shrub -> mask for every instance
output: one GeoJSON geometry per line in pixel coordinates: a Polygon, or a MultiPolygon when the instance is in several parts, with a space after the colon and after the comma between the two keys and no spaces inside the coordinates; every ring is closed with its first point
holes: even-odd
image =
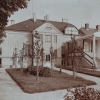
{"type": "Polygon", "coordinates": [[[68,90],[68,92],[70,92],[71,94],[74,94],[70,96],[68,95],[68,93],[65,95],[65,100],[100,100],[100,91],[95,90],[94,88],[87,88],[85,84],[83,87],[80,88],[75,88],[74,90],[71,90],[70,91],[68,90]],[[69,97],[71,98],[72,97],[72,99],[69,99],[69,97]],[[74,98],[73,98],[74,97],[74,98]]]}
{"type": "Polygon", "coordinates": [[[51,73],[49,68],[45,67],[41,67],[39,73],[40,76],[49,77],[51,76],[51,73]]]}
{"type": "MultiPolygon", "coordinates": [[[[51,73],[49,68],[45,67],[40,67],[38,68],[39,70],[39,76],[42,76],[47,77],[51,76],[51,73]]],[[[26,69],[27,73],[34,75],[38,74],[37,73],[37,67],[35,66],[33,67],[29,67],[26,69]]]]}

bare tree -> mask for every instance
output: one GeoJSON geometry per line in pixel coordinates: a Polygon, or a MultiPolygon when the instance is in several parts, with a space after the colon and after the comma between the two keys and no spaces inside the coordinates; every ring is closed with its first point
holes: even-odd
{"type": "Polygon", "coordinates": [[[37,71],[36,80],[38,83],[39,79],[39,69],[40,59],[40,55],[42,46],[42,42],[40,40],[40,36],[38,32],[36,31],[34,35],[35,39],[34,44],[34,55],[37,61],[36,63],[37,71]]]}

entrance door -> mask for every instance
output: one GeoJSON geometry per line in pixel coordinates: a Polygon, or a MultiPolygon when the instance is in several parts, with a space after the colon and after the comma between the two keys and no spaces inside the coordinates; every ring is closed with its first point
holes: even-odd
{"type": "Polygon", "coordinates": [[[50,54],[46,55],[46,61],[50,61],[50,55],[48,55],[50,54]]]}

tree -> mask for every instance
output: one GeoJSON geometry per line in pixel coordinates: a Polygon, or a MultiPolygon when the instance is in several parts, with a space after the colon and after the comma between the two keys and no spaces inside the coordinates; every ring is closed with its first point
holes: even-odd
{"type": "Polygon", "coordinates": [[[72,57],[71,58],[72,67],[73,73],[73,78],[75,78],[77,71],[78,67],[81,66],[82,66],[82,59],[84,55],[83,54],[83,48],[79,46],[78,46],[76,38],[75,40],[75,35],[73,38],[71,33],[71,42],[69,44],[69,51],[67,55],[68,56],[72,57]]]}
{"type": "Polygon", "coordinates": [[[34,36],[35,37],[34,41],[35,39],[34,44],[34,55],[37,61],[36,63],[37,71],[36,80],[38,83],[39,79],[39,70],[40,58],[42,46],[42,42],[40,40],[40,35],[36,30],[34,36]]]}
{"type": "Polygon", "coordinates": [[[23,9],[27,7],[27,2],[31,0],[0,0],[0,44],[3,40],[2,39],[3,36],[4,38],[5,34],[4,35],[5,31],[4,33],[5,27],[6,26],[8,21],[8,17],[12,16],[10,15],[12,14],[16,11],[20,10],[18,9],[23,9]]]}

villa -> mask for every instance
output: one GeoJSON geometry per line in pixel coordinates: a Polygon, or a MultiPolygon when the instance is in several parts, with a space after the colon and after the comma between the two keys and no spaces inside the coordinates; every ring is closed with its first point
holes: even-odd
{"type": "MultiPolygon", "coordinates": [[[[56,21],[52,21],[49,19],[49,15],[44,16],[44,18],[43,20],[39,19],[36,18],[36,13],[34,13],[32,19],[29,19],[15,24],[13,19],[12,21],[12,25],[7,27],[6,28],[5,32],[7,37],[5,38],[3,42],[0,46],[0,61],[1,67],[9,68],[13,63],[12,57],[15,49],[16,47],[16,52],[18,53],[23,47],[23,43],[31,46],[27,46],[27,51],[28,49],[31,53],[32,52],[31,47],[33,44],[34,40],[34,36],[35,32],[37,32],[39,33],[41,38],[44,51],[44,59],[45,67],[49,62],[49,65],[51,60],[50,51],[50,47],[52,46],[56,56],[56,59],[54,60],[54,64],[60,65],[64,65],[65,62],[63,62],[62,58],[64,51],[65,53],[66,47],[64,47],[64,43],[67,41],[71,40],[71,38],[70,34],[74,34],[77,38],[78,37],[82,36],[79,32],[75,25],[68,23],[67,19],[62,19],[62,21],[60,22],[56,21]]],[[[24,66],[27,67],[32,65],[33,59],[30,58],[26,61],[24,61],[24,66]]],[[[18,61],[19,57],[16,61],[16,67],[20,67],[18,63],[19,59],[18,61]]],[[[14,65],[13,67],[15,67],[14,65]]]]}

